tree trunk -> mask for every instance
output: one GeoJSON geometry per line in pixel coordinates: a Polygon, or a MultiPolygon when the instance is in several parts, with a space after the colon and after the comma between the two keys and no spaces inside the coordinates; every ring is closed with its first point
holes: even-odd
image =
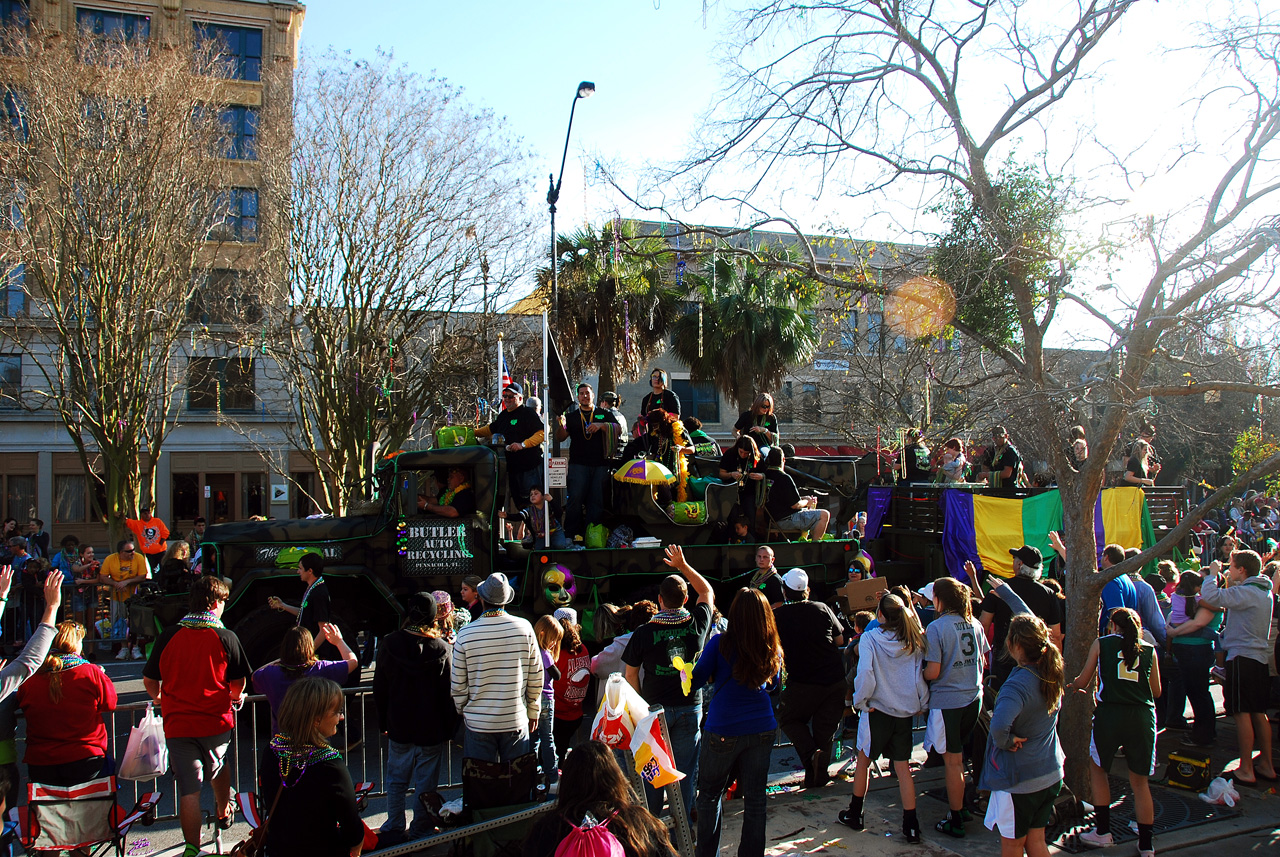
{"type": "MultiPolygon", "coordinates": [[[[1068,553],[1066,564],[1066,590],[1070,595],[1066,603],[1064,651],[1065,673],[1068,681],[1079,675],[1090,647],[1097,635],[1101,587],[1096,569],[1095,504],[1082,497],[1071,497],[1082,492],[1079,483],[1083,476],[1060,481],[1063,504],[1064,528],[1063,537],[1068,553]]],[[[1060,718],[1060,735],[1066,757],[1065,782],[1078,799],[1090,798],[1089,752],[1092,724],[1093,699],[1089,693],[1073,693],[1066,696],[1060,718]]]]}

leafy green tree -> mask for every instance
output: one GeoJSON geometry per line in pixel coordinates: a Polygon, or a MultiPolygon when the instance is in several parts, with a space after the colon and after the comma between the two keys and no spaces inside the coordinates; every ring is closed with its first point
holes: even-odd
{"type": "MultiPolygon", "coordinates": [[[[1231,452],[1232,476],[1238,476],[1245,473],[1264,461],[1280,452],[1280,439],[1273,433],[1254,426],[1240,433],[1236,440],[1231,452]]],[[[1273,494],[1280,492],[1280,474],[1271,474],[1265,478],[1266,493],[1273,494]]]]}
{"type": "Polygon", "coordinates": [[[1007,164],[992,186],[992,201],[987,207],[965,190],[954,189],[940,210],[951,226],[946,234],[939,236],[931,262],[931,274],[952,286],[957,302],[957,320],[963,325],[1005,346],[1014,346],[1020,336],[1017,304],[1011,298],[1015,286],[1026,286],[1040,304],[1063,273],[1061,239],[1064,198],[1057,180],[1030,166],[1007,164]]]}
{"type": "MultiPolygon", "coordinates": [[[[576,352],[564,355],[573,380],[594,368],[599,373],[599,390],[615,390],[617,380],[634,378],[663,348],[670,326],[680,312],[681,296],[671,280],[673,267],[671,250],[661,237],[638,235],[634,221],[609,222],[599,229],[588,226],[571,234],[557,236],[557,258],[559,262],[559,317],[552,320],[559,344],[576,344],[576,352]]],[[[550,268],[538,271],[539,295],[546,303],[550,293],[550,268]]]]}
{"type": "Polygon", "coordinates": [[[689,366],[692,381],[711,381],[741,408],[749,405],[757,393],[776,390],[785,371],[809,361],[818,345],[818,334],[811,312],[817,305],[819,294],[818,283],[799,273],[779,268],[777,262],[791,259],[791,253],[764,247],[749,256],[710,257],[702,273],[691,276],[692,286],[690,297],[702,303],[701,319],[696,312],[686,313],[674,326],[673,350],[677,357],[689,366]]]}

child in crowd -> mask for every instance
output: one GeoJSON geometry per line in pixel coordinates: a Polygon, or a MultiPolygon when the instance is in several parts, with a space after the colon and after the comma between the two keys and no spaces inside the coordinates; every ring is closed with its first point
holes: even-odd
{"type": "Polygon", "coordinates": [[[916,796],[910,765],[912,746],[912,717],[928,708],[929,690],[923,676],[926,639],[915,612],[896,594],[890,593],[881,598],[877,612],[878,627],[865,633],[859,642],[860,653],[852,707],[861,712],[857,740],[857,756],[853,792],[849,809],[839,812],[838,821],[856,830],[864,829],[863,802],[869,786],[870,763],[883,755],[889,756],[897,775],[903,810],[902,832],[909,843],[920,843],[920,828],[916,812],[916,796]]]}
{"type": "Polygon", "coordinates": [[[990,648],[982,627],[974,618],[969,588],[953,578],[947,577],[932,582],[932,598],[937,617],[926,629],[927,652],[925,656],[924,678],[930,682],[930,707],[923,748],[941,753],[944,759],[946,787],[950,816],[935,825],[937,831],[959,839],[964,837],[964,791],[963,748],[969,742],[981,711],[981,685],[984,662],[990,648]]]}
{"type": "Polygon", "coordinates": [[[550,529],[550,548],[560,550],[576,547],[566,539],[561,523],[558,506],[553,498],[543,492],[542,487],[536,486],[529,491],[530,506],[520,511],[520,515],[525,524],[524,535],[521,542],[527,549],[546,545],[545,536],[548,526],[550,529]]]}
{"type": "Polygon", "coordinates": [[[541,616],[534,625],[534,631],[538,644],[544,672],[544,680],[537,733],[532,738],[532,751],[538,759],[549,787],[550,793],[554,794],[557,788],[558,774],[558,764],[553,734],[553,726],[555,702],[554,683],[561,676],[555,664],[559,656],[564,633],[562,623],[552,616],[541,616]]]}
{"type": "Polygon", "coordinates": [[[563,634],[555,666],[559,675],[553,682],[554,704],[553,737],[558,756],[559,767],[563,767],[564,759],[575,738],[584,716],[583,707],[591,677],[591,655],[581,639],[581,629],[577,620],[577,613],[572,607],[564,607],[556,610],[552,616],[561,623],[563,634]]]}
{"type": "Polygon", "coordinates": [[[460,596],[470,615],[470,620],[475,620],[483,611],[483,606],[478,594],[478,587],[483,579],[477,575],[468,575],[463,578],[460,589],[460,596]]]}
{"type": "Polygon", "coordinates": [[[1121,607],[1111,611],[1108,634],[1093,641],[1080,675],[1066,686],[1070,690],[1087,691],[1096,673],[1098,679],[1091,745],[1091,781],[1095,811],[1095,828],[1080,834],[1080,841],[1090,847],[1106,847],[1115,844],[1110,829],[1111,797],[1109,783],[1109,771],[1117,751],[1123,748],[1133,794],[1138,833],[1138,857],[1154,857],[1153,838],[1154,808],[1148,780],[1155,772],[1157,734],[1155,700],[1161,693],[1161,679],[1154,647],[1143,640],[1141,621],[1134,609],[1121,607]]]}

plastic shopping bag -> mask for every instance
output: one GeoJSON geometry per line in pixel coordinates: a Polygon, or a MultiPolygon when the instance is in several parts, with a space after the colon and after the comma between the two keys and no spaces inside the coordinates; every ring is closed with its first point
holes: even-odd
{"type": "Polygon", "coordinates": [[[125,753],[120,762],[118,776],[123,779],[138,781],[153,779],[163,775],[168,770],[168,753],[164,735],[162,718],[154,713],[152,705],[148,704],[139,725],[132,727],[125,753]]]}
{"type": "Polygon", "coordinates": [[[1225,805],[1229,807],[1235,807],[1240,800],[1240,794],[1235,788],[1231,781],[1218,776],[1210,783],[1207,790],[1200,795],[1201,800],[1211,804],[1225,805]]]}
{"type": "Polygon", "coordinates": [[[631,740],[637,724],[649,715],[649,705],[619,673],[612,673],[607,680],[600,708],[593,723],[591,737],[614,749],[626,749],[630,747],[631,740]]]}

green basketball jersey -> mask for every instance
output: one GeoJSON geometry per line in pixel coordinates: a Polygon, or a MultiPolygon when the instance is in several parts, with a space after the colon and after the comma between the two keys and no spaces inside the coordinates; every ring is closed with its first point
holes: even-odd
{"type": "Polygon", "coordinates": [[[1139,653],[1136,668],[1131,669],[1124,659],[1122,636],[1113,634],[1099,638],[1099,654],[1098,665],[1099,683],[1097,698],[1099,702],[1115,704],[1154,706],[1150,683],[1150,678],[1155,649],[1144,641],[1139,640],[1139,653]]]}

